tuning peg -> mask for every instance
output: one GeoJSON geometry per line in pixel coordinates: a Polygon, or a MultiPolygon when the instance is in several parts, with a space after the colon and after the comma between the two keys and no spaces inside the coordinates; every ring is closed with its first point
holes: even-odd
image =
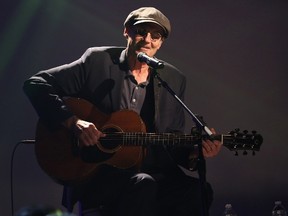
{"type": "Polygon", "coordinates": [[[252,153],[252,154],[254,157],[256,153],[255,152],[254,150],[252,153]]]}
{"type": "Polygon", "coordinates": [[[248,154],[246,150],[243,152],[243,155],[247,155],[248,154]]]}
{"type": "Polygon", "coordinates": [[[238,152],[236,150],[234,155],[237,156],[238,156],[238,152]]]}
{"type": "Polygon", "coordinates": [[[244,134],[248,134],[248,130],[244,130],[243,132],[244,134]]]}
{"type": "Polygon", "coordinates": [[[258,131],[254,130],[252,132],[253,135],[257,134],[257,132],[258,131]]]}

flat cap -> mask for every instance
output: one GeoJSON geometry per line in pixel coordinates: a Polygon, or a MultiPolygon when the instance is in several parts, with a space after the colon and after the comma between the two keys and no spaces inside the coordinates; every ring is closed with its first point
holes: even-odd
{"type": "Polygon", "coordinates": [[[167,38],[171,31],[171,27],[169,19],[161,12],[157,9],[153,7],[142,7],[140,8],[135,10],[130,13],[127,17],[124,23],[125,28],[126,27],[130,25],[136,25],[142,23],[155,23],[162,27],[164,31],[164,35],[163,36],[167,38]]]}

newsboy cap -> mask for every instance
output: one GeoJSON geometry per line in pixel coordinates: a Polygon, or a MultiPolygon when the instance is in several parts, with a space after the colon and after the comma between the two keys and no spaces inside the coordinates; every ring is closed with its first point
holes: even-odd
{"type": "Polygon", "coordinates": [[[153,7],[142,7],[140,8],[135,10],[130,13],[127,17],[124,23],[124,25],[125,27],[142,23],[155,23],[162,27],[164,31],[164,35],[163,36],[167,38],[171,31],[171,27],[169,19],[161,12],[157,9],[153,7]]]}

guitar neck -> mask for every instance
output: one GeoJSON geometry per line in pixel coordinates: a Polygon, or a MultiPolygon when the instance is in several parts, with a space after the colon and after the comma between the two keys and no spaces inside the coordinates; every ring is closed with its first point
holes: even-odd
{"type": "Polygon", "coordinates": [[[248,150],[259,151],[260,146],[262,142],[262,138],[261,135],[253,134],[250,135],[246,134],[218,134],[209,136],[207,135],[196,136],[188,134],[164,133],[155,133],[133,132],[115,132],[111,133],[106,133],[106,137],[103,138],[99,141],[106,143],[120,143],[124,146],[138,146],[159,145],[163,145],[169,147],[185,147],[194,148],[200,142],[204,139],[217,140],[221,142],[227,148],[232,151],[243,150],[248,150]]]}
{"type": "Polygon", "coordinates": [[[153,145],[163,145],[171,147],[175,147],[182,146],[190,147],[200,142],[202,140],[201,139],[194,137],[196,136],[182,134],[164,133],[124,133],[123,136],[123,144],[126,145],[133,145],[137,146],[138,145],[142,146],[153,145]]]}

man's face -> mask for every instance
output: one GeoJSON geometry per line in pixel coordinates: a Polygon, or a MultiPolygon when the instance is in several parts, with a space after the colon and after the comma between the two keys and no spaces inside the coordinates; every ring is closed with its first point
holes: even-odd
{"type": "Polygon", "coordinates": [[[152,23],[142,23],[144,24],[139,24],[128,28],[128,27],[124,29],[124,35],[127,39],[128,45],[128,49],[131,54],[135,54],[135,57],[139,52],[143,52],[145,53],[149,56],[154,56],[162,44],[164,39],[162,35],[164,34],[163,30],[159,25],[152,23]]]}

